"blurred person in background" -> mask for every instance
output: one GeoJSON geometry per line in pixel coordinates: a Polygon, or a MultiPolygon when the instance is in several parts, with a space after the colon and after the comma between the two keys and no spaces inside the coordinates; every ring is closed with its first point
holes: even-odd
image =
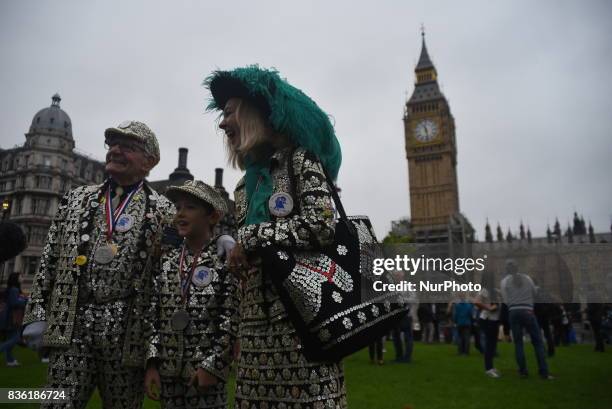
{"type": "Polygon", "coordinates": [[[540,327],[538,325],[533,309],[536,296],[536,287],[531,278],[525,274],[519,273],[517,264],[514,260],[510,259],[506,263],[506,270],[507,276],[501,281],[501,291],[504,302],[508,305],[510,326],[515,347],[515,356],[519,369],[519,373],[522,378],[528,377],[528,374],[524,352],[523,341],[523,329],[529,333],[536,356],[541,379],[554,379],[549,375],[544,349],[540,327]]]}
{"type": "Polygon", "coordinates": [[[467,300],[465,293],[460,293],[458,302],[453,305],[452,312],[452,318],[457,330],[457,335],[458,355],[469,355],[470,336],[472,311],[474,307],[472,303],[467,300]]]}
{"type": "Polygon", "coordinates": [[[5,354],[7,367],[15,367],[20,365],[12,353],[13,347],[21,340],[21,328],[25,306],[27,302],[27,298],[22,294],[21,289],[20,277],[19,273],[13,273],[9,275],[5,292],[5,307],[2,312],[3,316],[2,319],[4,330],[6,334],[6,340],[0,346],[0,351],[5,354]]]}
{"type": "Polygon", "coordinates": [[[485,372],[487,376],[498,379],[501,375],[496,368],[495,370],[493,361],[495,356],[498,338],[501,308],[500,299],[498,291],[494,286],[493,274],[486,271],[482,278],[482,289],[476,297],[474,301],[475,305],[480,309],[479,320],[479,326],[485,338],[484,345],[484,356],[485,372]]]}
{"type": "Polygon", "coordinates": [[[434,314],[433,310],[432,303],[420,303],[418,309],[418,316],[419,320],[422,330],[422,338],[421,338],[424,343],[432,343],[434,339],[434,314]]]}

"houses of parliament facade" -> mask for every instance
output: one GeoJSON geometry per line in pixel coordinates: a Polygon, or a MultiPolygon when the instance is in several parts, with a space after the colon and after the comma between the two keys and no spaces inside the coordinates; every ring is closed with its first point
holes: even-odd
{"type": "Polygon", "coordinates": [[[610,302],[612,296],[612,233],[595,233],[591,224],[587,229],[584,219],[574,213],[574,225],[562,229],[557,220],[552,230],[549,225],[546,237],[532,237],[529,227],[525,228],[521,222],[518,234],[513,234],[509,229],[506,234],[498,224],[495,236],[487,220],[484,242],[477,242],[475,232],[467,217],[461,213],[457,175],[457,140],[455,132],[455,124],[448,101],[442,93],[438,84],[438,73],[431,59],[422,32],[422,45],[420,57],[416,66],[414,91],[406,102],[403,119],[406,157],[408,166],[410,209],[410,218],[392,223],[392,231],[395,235],[408,237],[410,241],[427,245],[432,254],[456,257],[476,257],[488,255],[487,269],[498,283],[503,278],[505,261],[509,258],[517,259],[522,271],[528,272],[539,284],[556,296],[558,302],[610,302]]]}

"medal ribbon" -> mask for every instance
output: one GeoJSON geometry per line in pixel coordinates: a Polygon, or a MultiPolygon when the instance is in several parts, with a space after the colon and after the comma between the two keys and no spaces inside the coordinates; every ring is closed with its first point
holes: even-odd
{"type": "Polygon", "coordinates": [[[179,261],[179,271],[181,279],[181,291],[182,301],[185,302],[188,296],[189,290],[189,282],[191,281],[194,272],[197,265],[197,262],[201,255],[202,251],[206,245],[201,248],[198,254],[194,256],[193,262],[188,274],[186,274],[183,268],[185,257],[186,248],[185,244],[183,244],[179,261]]]}
{"type": "Polygon", "coordinates": [[[135,194],[143,187],[143,181],[141,181],[138,186],[129,193],[123,201],[119,204],[117,208],[113,211],[112,207],[111,196],[111,191],[110,184],[107,190],[105,196],[105,208],[107,228],[107,238],[109,242],[111,241],[113,232],[116,224],[120,217],[123,213],[132,199],[135,194]]]}

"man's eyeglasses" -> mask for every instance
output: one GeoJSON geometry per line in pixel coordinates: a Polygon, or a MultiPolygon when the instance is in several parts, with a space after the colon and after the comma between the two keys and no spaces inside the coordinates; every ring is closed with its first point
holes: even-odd
{"type": "Polygon", "coordinates": [[[118,146],[122,152],[129,153],[133,153],[139,151],[145,152],[145,150],[142,144],[135,142],[128,141],[120,139],[116,140],[105,140],[104,145],[105,149],[109,150],[113,147],[118,146]]]}

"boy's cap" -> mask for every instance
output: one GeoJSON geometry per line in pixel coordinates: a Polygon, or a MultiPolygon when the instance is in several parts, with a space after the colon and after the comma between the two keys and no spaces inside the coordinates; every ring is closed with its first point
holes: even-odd
{"type": "Polygon", "coordinates": [[[166,195],[171,201],[175,202],[180,193],[185,193],[192,196],[210,205],[215,209],[223,213],[227,213],[229,211],[227,202],[216,189],[201,181],[187,181],[181,186],[172,186],[168,188],[166,195]]]}

